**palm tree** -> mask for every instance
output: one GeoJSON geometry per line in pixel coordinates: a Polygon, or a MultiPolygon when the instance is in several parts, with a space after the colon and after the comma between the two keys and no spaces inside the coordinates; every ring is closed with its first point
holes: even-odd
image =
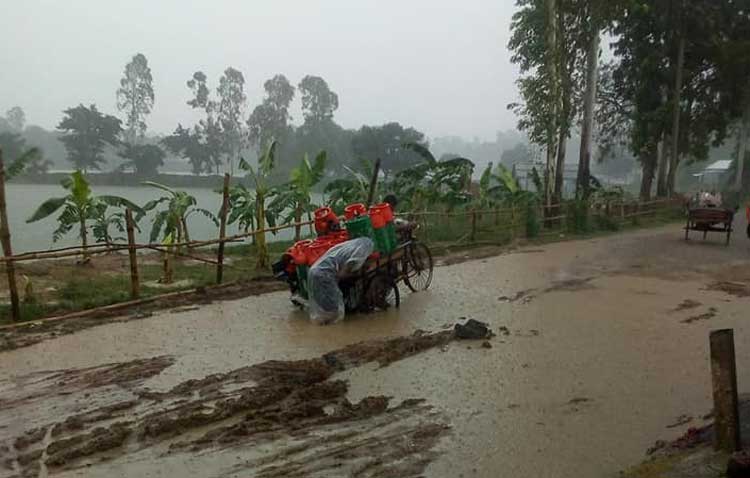
{"type": "Polygon", "coordinates": [[[62,212],[57,218],[59,225],[53,234],[53,241],[57,241],[71,230],[78,224],[80,237],[84,250],[84,260],[88,259],[89,255],[86,249],[88,245],[88,232],[87,221],[96,220],[97,215],[110,206],[115,207],[130,208],[139,214],[144,213],[142,209],[125,198],[110,195],[94,196],[87,181],[81,171],[75,171],[61,182],[62,186],[69,192],[65,197],[51,198],[45,201],[26,222],[29,223],[38,221],[51,215],[62,208],[62,212]]]}
{"type": "MultiPolygon", "coordinates": [[[[312,219],[312,212],[317,206],[312,203],[312,189],[319,183],[323,176],[326,162],[326,151],[320,151],[311,164],[306,153],[299,166],[292,169],[290,173],[290,180],[280,191],[273,202],[269,205],[268,209],[279,215],[287,210],[288,214],[284,219],[285,224],[292,221],[300,223],[305,212],[309,221],[312,219]]],[[[298,223],[295,227],[295,241],[301,240],[301,227],[298,223]]]]}

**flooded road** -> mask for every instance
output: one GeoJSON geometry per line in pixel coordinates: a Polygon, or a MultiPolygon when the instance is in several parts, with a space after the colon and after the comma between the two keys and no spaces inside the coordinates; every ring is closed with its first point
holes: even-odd
{"type": "Polygon", "coordinates": [[[750,329],[744,320],[750,297],[750,241],[738,234],[727,249],[719,237],[684,242],[678,225],[606,237],[523,248],[509,254],[437,268],[430,291],[403,296],[401,309],[350,318],[342,323],[319,328],[290,306],[285,292],[213,304],[181,313],[161,312],[148,319],[104,325],[0,354],[0,476],[183,476],[187,470],[202,476],[501,476],[608,477],[641,460],[654,440],[673,438],[698,424],[711,407],[707,333],[714,328],[734,327],[741,392],[750,366],[750,329]],[[487,322],[497,335],[488,348],[479,341],[438,341],[410,350],[386,366],[351,354],[350,344],[446,329],[464,317],[487,322]],[[247,405],[263,390],[277,390],[298,414],[302,403],[321,405],[299,416],[305,428],[247,405]],[[65,450],[90,444],[109,444],[101,454],[59,455],[65,450]],[[314,380],[298,380],[299,365],[323,372],[314,380]],[[244,399],[242,414],[227,411],[244,399]],[[75,430],[88,430],[86,440],[76,439],[75,430]],[[280,382],[270,369],[295,380],[280,382]],[[667,429],[682,415],[692,420],[667,429]],[[177,417],[166,427],[162,414],[177,417]],[[257,437],[259,422],[269,431],[257,437]],[[74,415],[68,426],[54,427],[74,415]],[[54,445],[71,435],[75,441],[54,445]]]}

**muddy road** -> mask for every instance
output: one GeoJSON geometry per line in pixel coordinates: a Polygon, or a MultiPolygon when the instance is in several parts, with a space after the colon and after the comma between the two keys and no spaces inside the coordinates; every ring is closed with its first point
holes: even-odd
{"type": "Polygon", "coordinates": [[[676,438],[691,426],[700,426],[710,407],[708,332],[714,328],[735,327],[739,384],[744,392],[750,365],[750,329],[745,320],[750,299],[750,241],[738,233],[727,248],[720,236],[684,243],[679,225],[606,237],[523,248],[507,254],[439,267],[429,292],[403,296],[401,309],[355,317],[329,327],[314,326],[290,306],[284,292],[206,305],[192,310],[158,312],[147,319],[109,323],[0,354],[0,476],[321,476],[479,476],[610,477],[641,460],[655,440],[676,438]],[[453,340],[448,328],[463,317],[486,321],[498,336],[487,342],[453,340]]]}

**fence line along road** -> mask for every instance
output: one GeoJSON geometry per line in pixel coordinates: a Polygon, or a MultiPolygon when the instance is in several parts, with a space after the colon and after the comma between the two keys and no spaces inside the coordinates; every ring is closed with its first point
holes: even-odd
{"type": "MultiPolygon", "coordinates": [[[[228,193],[228,188],[225,180],[220,218],[219,236],[217,239],[188,241],[170,244],[158,243],[136,243],[133,234],[128,234],[128,244],[104,244],[100,243],[83,246],[72,246],[44,251],[33,251],[12,255],[9,243],[0,260],[5,266],[11,291],[15,289],[14,263],[33,260],[56,259],[83,255],[90,256],[120,251],[128,251],[130,266],[131,298],[136,301],[140,296],[140,279],[136,250],[150,250],[164,253],[166,262],[171,256],[184,257],[217,267],[216,282],[221,284],[225,265],[233,269],[245,269],[224,263],[224,245],[228,242],[237,242],[253,236],[312,225],[315,221],[299,221],[241,233],[225,237],[226,218],[228,210],[225,206],[228,193]],[[195,249],[219,244],[216,260],[185,253],[182,248],[195,249]]],[[[468,237],[470,241],[476,241],[481,227],[477,224],[489,216],[495,220],[495,232],[508,229],[515,238],[519,223],[515,216],[527,213],[527,206],[523,204],[516,207],[454,211],[421,211],[398,213],[398,217],[407,217],[416,219],[420,217],[465,217],[470,218],[470,230],[468,237]],[[500,223],[501,216],[505,218],[509,215],[511,220],[500,223]]],[[[652,206],[659,204],[675,205],[684,203],[678,199],[663,199],[645,202],[598,202],[589,206],[587,214],[610,217],[622,221],[639,216],[657,213],[660,209],[652,206]],[[626,214],[626,208],[631,210],[626,214]]],[[[545,217],[544,211],[554,207],[562,213],[567,203],[536,207],[544,232],[540,232],[541,236],[560,233],[566,226],[560,223],[567,218],[567,214],[545,217]]],[[[14,321],[20,319],[20,313],[13,307],[10,312],[14,321]]],[[[130,216],[128,226],[134,226],[131,211],[126,211],[126,216],[130,216]]],[[[0,215],[5,215],[5,206],[0,202],[0,215]]],[[[2,173],[2,163],[0,163],[0,176],[2,173]]],[[[525,237],[523,231],[519,237],[525,237]]],[[[7,228],[3,233],[8,234],[7,228]]]]}

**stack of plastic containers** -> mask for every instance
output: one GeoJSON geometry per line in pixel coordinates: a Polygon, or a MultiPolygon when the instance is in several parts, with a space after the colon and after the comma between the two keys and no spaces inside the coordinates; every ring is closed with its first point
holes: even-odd
{"type": "Polygon", "coordinates": [[[373,226],[370,218],[367,214],[367,207],[363,204],[358,203],[345,206],[344,213],[346,221],[346,228],[351,238],[357,238],[364,237],[373,238],[373,226]]]}
{"type": "Polygon", "coordinates": [[[370,207],[370,216],[373,228],[373,237],[378,249],[381,253],[390,254],[396,248],[397,244],[396,236],[393,221],[394,216],[390,204],[383,203],[370,207]]]}

